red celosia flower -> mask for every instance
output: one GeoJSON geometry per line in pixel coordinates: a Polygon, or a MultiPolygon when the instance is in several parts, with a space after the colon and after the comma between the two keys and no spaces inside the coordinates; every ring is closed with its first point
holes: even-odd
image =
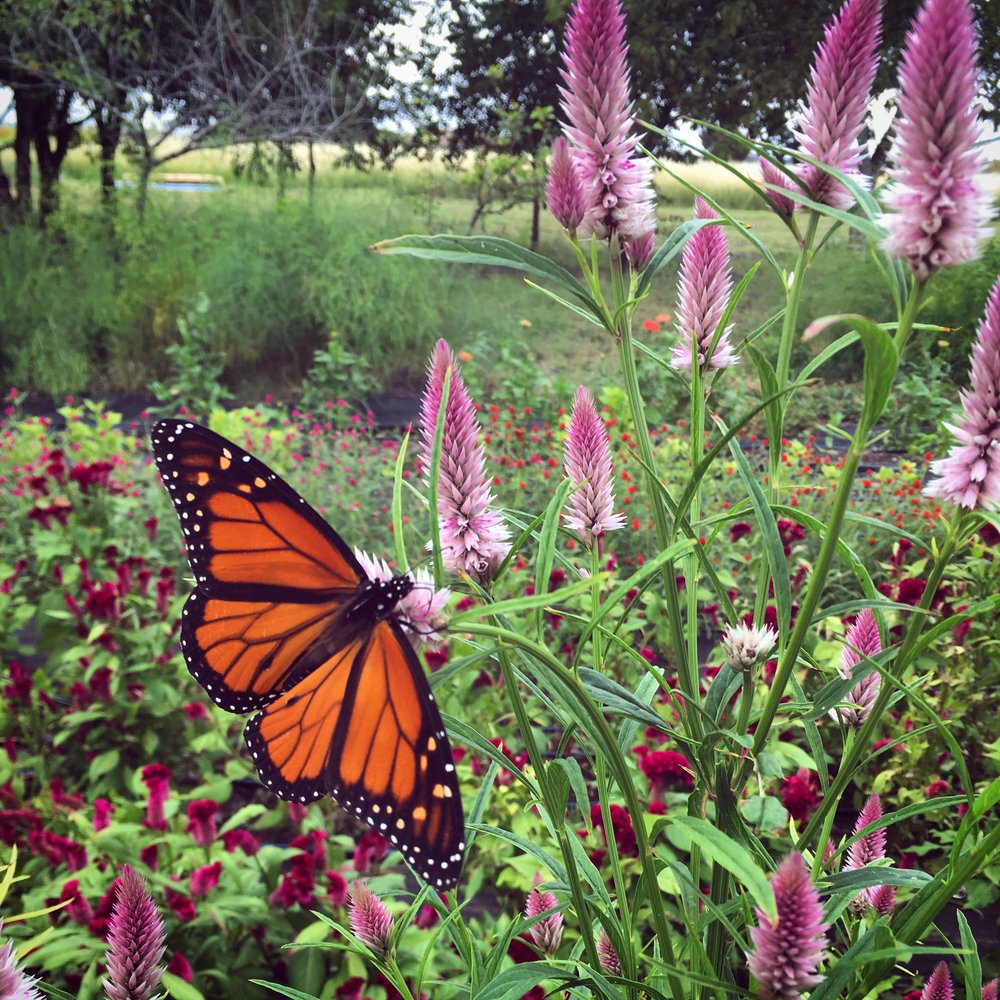
{"type": "Polygon", "coordinates": [[[197,914],[196,906],[194,902],[189,896],[168,887],[165,891],[165,898],[169,906],[179,921],[183,923],[193,921],[197,914]]]}
{"type": "Polygon", "coordinates": [[[174,952],[169,961],[167,967],[167,971],[188,983],[192,983],[194,975],[192,966],[184,954],[180,952],[174,952]]]}
{"type": "Polygon", "coordinates": [[[369,874],[373,864],[383,860],[387,855],[390,848],[389,841],[376,830],[367,830],[358,840],[355,847],[353,862],[355,871],[362,875],[369,874]]]}
{"type": "Polygon", "coordinates": [[[223,845],[226,851],[232,853],[239,849],[247,856],[251,856],[257,853],[260,845],[255,837],[247,830],[243,828],[237,828],[223,832],[222,837],[223,845]]]}
{"type": "Polygon", "coordinates": [[[169,793],[169,783],[172,776],[172,771],[164,765],[154,763],[144,767],[142,771],[142,779],[148,790],[147,809],[144,825],[153,830],[167,830],[167,825],[164,814],[164,805],[169,793]]]}
{"type": "MultiPolygon", "coordinates": [[[[613,836],[620,855],[637,855],[637,844],[631,818],[627,810],[618,804],[612,803],[609,808],[613,829],[613,836]]],[[[608,842],[607,833],[604,829],[601,807],[598,802],[591,805],[591,821],[592,825],[601,829],[606,844],[608,842]]]]}
{"type": "Polygon", "coordinates": [[[198,898],[207,895],[208,892],[217,887],[222,870],[222,863],[218,861],[195,869],[190,876],[190,886],[192,898],[198,898]]]}
{"type": "Polygon", "coordinates": [[[821,797],[819,793],[820,787],[818,774],[805,768],[800,768],[796,773],[782,780],[780,796],[782,803],[794,819],[799,822],[804,822],[815,809],[819,803],[821,797]]]}
{"type": "Polygon", "coordinates": [[[671,789],[681,789],[693,786],[693,780],[690,764],[685,756],[677,751],[667,750],[650,750],[641,757],[639,764],[640,769],[650,783],[651,797],[653,801],[661,802],[665,792],[671,789]]]}
{"type": "Polygon", "coordinates": [[[348,889],[347,881],[340,872],[333,870],[327,870],[326,875],[328,889],[327,893],[333,907],[340,907],[344,905],[347,899],[348,889]]]}
{"type": "Polygon", "coordinates": [[[217,834],[215,817],[219,810],[219,803],[209,799],[202,799],[189,802],[187,807],[188,817],[188,823],[185,832],[191,835],[197,845],[207,847],[215,841],[217,834]]]}

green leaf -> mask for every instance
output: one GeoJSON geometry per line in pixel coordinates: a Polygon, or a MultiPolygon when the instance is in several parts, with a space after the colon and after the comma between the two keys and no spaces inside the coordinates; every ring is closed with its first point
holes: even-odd
{"type": "Polygon", "coordinates": [[[173,973],[164,972],[162,982],[167,989],[169,997],[173,997],[177,1000],[205,1000],[204,995],[194,986],[173,973]]]}
{"type": "Polygon", "coordinates": [[[612,679],[592,669],[582,668],[579,672],[580,679],[587,693],[598,703],[628,719],[662,730],[665,724],[663,718],[641,701],[629,690],[612,679]]]}
{"type": "Polygon", "coordinates": [[[566,269],[544,257],[512,242],[496,237],[467,237],[448,235],[406,235],[377,243],[370,248],[379,254],[402,254],[460,264],[490,264],[524,272],[540,280],[553,281],[569,291],[596,316],[600,317],[600,310],[585,287],[566,269]]]}
{"type": "Polygon", "coordinates": [[[88,772],[89,780],[93,782],[117,768],[120,761],[120,750],[116,749],[112,749],[100,754],[91,761],[88,772]]]}
{"type": "Polygon", "coordinates": [[[777,920],[775,897],[768,877],[758,865],[753,856],[740,844],[726,835],[711,823],[698,817],[684,816],[671,817],[671,826],[681,826],[699,846],[707,857],[727,870],[746,887],[757,903],[772,922],[777,920]]]}
{"type": "Polygon", "coordinates": [[[564,972],[546,963],[538,962],[527,962],[515,966],[506,970],[494,979],[481,991],[475,995],[475,1000],[516,1000],[545,980],[557,975],[561,978],[564,972]]]}

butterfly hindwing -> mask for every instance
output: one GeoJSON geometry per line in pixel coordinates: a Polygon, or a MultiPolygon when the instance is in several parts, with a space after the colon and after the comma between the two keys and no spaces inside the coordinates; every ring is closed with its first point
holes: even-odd
{"type": "Polygon", "coordinates": [[[368,637],[345,647],[249,721],[245,736],[262,781],[281,796],[307,802],[329,792],[344,807],[385,835],[430,884],[442,889],[454,885],[461,865],[464,828],[460,795],[448,740],[426,679],[409,642],[396,622],[386,619],[377,623],[368,637]]]}
{"type": "Polygon", "coordinates": [[[242,713],[262,708],[282,691],[294,675],[302,671],[304,663],[323,634],[331,617],[342,604],[340,600],[306,604],[270,601],[233,601],[207,596],[196,588],[186,602],[181,618],[181,646],[189,670],[219,706],[230,712],[242,713]]]}

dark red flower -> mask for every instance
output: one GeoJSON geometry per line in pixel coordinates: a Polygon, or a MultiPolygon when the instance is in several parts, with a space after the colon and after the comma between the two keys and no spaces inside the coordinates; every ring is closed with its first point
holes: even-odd
{"type": "Polygon", "coordinates": [[[353,862],[355,870],[362,875],[367,875],[371,870],[372,865],[384,859],[389,852],[390,846],[388,840],[377,831],[371,830],[365,832],[357,842],[355,848],[353,862]]]}
{"type": "Polygon", "coordinates": [[[348,889],[348,883],[344,877],[340,872],[333,870],[328,870],[325,874],[327,880],[328,894],[332,906],[337,907],[343,907],[347,901],[348,889]]]}
{"type": "MultiPolygon", "coordinates": [[[[613,829],[613,835],[620,855],[637,855],[637,844],[631,818],[627,810],[618,804],[612,803],[609,808],[613,829]]],[[[591,824],[601,830],[607,844],[607,834],[603,826],[603,818],[600,803],[594,803],[591,807],[591,824]]]]}
{"type": "Polygon", "coordinates": [[[158,830],[167,830],[167,825],[164,814],[164,805],[169,793],[169,783],[172,776],[172,771],[164,765],[155,763],[144,767],[142,771],[142,779],[148,790],[147,813],[144,823],[149,829],[158,830]]]}
{"type": "Polygon", "coordinates": [[[210,864],[195,869],[190,876],[190,886],[192,898],[200,898],[216,887],[222,872],[222,865],[219,860],[210,864]]]}
{"type": "Polygon", "coordinates": [[[188,983],[193,983],[193,969],[190,963],[183,953],[174,951],[167,965],[167,971],[188,983]]]}
{"type": "Polygon", "coordinates": [[[641,756],[639,768],[650,783],[651,798],[655,801],[662,801],[662,797],[665,792],[672,789],[680,790],[694,785],[690,764],[684,755],[676,751],[668,750],[650,750],[641,756]]]}
{"type": "Polygon", "coordinates": [[[183,923],[193,921],[197,914],[196,905],[190,897],[168,887],[164,890],[167,903],[179,921],[183,923]]]}
{"type": "Polygon", "coordinates": [[[232,853],[239,849],[247,856],[255,855],[259,849],[259,842],[249,831],[243,828],[237,828],[222,833],[222,841],[226,851],[232,853]]]}
{"type": "Polygon", "coordinates": [[[820,787],[818,774],[805,768],[800,768],[796,773],[782,780],[780,795],[782,803],[794,819],[799,822],[805,822],[820,802],[820,787]]]}
{"type": "Polygon", "coordinates": [[[190,801],[187,806],[188,820],[186,831],[199,846],[207,847],[215,841],[217,834],[215,817],[220,807],[216,801],[208,799],[190,801]]]}
{"type": "Polygon", "coordinates": [[[745,522],[735,522],[730,525],[729,536],[730,543],[733,543],[748,535],[752,532],[752,524],[745,522]]]}

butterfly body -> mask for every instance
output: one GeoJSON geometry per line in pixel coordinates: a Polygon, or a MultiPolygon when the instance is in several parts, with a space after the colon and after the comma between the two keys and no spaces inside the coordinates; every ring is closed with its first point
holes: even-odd
{"type": "Polygon", "coordinates": [[[426,678],[397,615],[397,606],[415,586],[410,576],[371,580],[344,541],[292,488],[260,461],[212,431],[189,422],[161,420],[152,431],[157,467],[178,512],[196,585],[182,612],[181,647],[189,670],[221,708],[236,713],[254,712],[244,736],[261,780],[280,797],[308,803],[330,793],[345,808],[383,833],[428,882],[442,890],[456,884],[464,847],[462,806],[448,740],[426,678]]]}

